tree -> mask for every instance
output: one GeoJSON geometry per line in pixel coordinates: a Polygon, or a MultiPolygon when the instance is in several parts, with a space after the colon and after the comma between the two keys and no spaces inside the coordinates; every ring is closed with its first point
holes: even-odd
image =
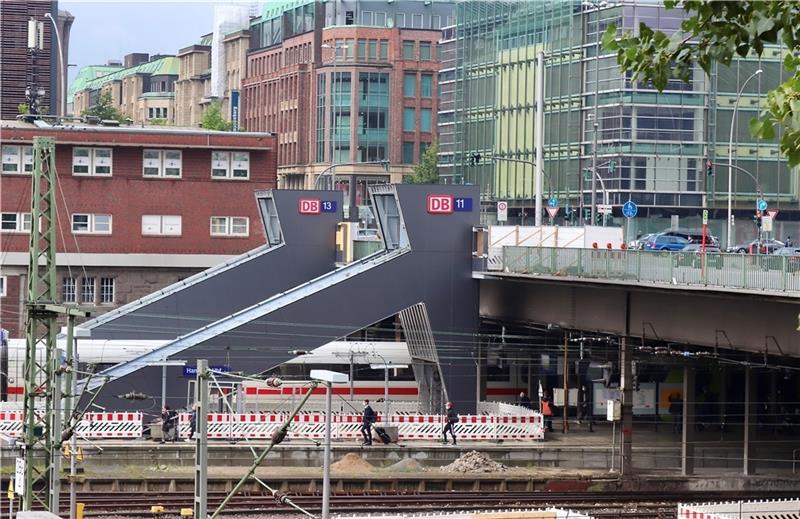
{"type": "Polygon", "coordinates": [[[438,183],[439,174],[438,171],[438,143],[433,143],[427,148],[420,161],[414,168],[414,174],[405,178],[407,183],[416,184],[434,184],[438,183]]]}
{"type": "Polygon", "coordinates": [[[113,104],[113,98],[110,91],[106,91],[101,93],[96,104],[83,112],[82,115],[94,116],[100,118],[100,120],[115,120],[121,122],[125,122],[126,116],[117,109],[113,104]]]}
{"type": "Polygon", "coordinates": [[[202,127],[209,130],[230,131],[231,129],[231,123],[225,120],[222,115],[221,106],[220,101],[213,101],[208,107],[204,113],[201,123],[202,127]]]}
{"type": "Polygon", "coordinates": [[[752,53],[761,57],[765,45],[782,42],[787,48],[783,63],[789,78],[767,94],[767,105],[758,118],[750,121],[750,130],[754,137],[768,139],[775,138],[775,124],[783,127],[780,143],[781,152],[787,157],[790,166],[800,165],[800,54],[800,4],[795,0],[712,1],[704,0],[664,0],[665,7],[670,10],[680,6],[691,15],[682,22],[681,30],[670,36],[641,23],[637,36],[627,33],[618,39],[616,25],[610,25],[603,37],[604,48],[615,52],[622,71],[632,71],[632,79],[651,83],[662,92],[670,78],[689,81],[692,65],[696,63],[706,74],[710,74],[713,61],[728,66],[736,56],[745,57],[752,53]]]}

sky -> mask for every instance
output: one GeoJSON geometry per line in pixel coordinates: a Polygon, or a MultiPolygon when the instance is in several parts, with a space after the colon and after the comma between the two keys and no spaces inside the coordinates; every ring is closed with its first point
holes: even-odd
{"type": "Polygon", "coordinates": [[[212,32],[214,3],[210,1],[172,1],[164,0],[134,1],[59,0],[59,9],[69,11],[75,18],[70,34],[69,51],[69,64],[78,65],[69,69],[69,80],[71,84],[79,68],[89,65],[105,64],[111,59],[122,60],[124,55],[136,52],[145,52],[151,54],[176,54],[179,49],[197,43],[202,35],[212,32]]]}

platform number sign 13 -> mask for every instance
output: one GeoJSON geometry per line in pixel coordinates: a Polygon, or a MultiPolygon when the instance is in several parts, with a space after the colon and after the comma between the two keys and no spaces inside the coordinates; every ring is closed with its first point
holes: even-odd
{"type": "Polygon", "coordinates": [[[330,201],[315,199],[300,199],[298,203],[298,209],[300,214],[309,215],[314,215],[322,213],[334,213],[337,209],[337,201],[330,201]]]}
{"type": "Polygon", "coordinates": [[[427,197],[427,212],[430,214],[450,214],[454,212],[468,212],[472,211],[472,198],[462,197],[454,197],[451,195],[437,195],[429,194],[427,197]]]}

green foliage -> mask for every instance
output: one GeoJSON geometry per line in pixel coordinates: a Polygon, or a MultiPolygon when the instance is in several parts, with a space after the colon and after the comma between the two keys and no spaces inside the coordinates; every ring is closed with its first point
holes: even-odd
{"type": "Polygon", "coordinates": [[[18,113],[22,115],[26,115],[30,113],[29,107],[27,103],[19,103],[17,109],[18,107],[18,113]]]}
{"type": "Polygon", "coordinates": [[[783,127],[780,143],[781,152],[787,156],[790,166],[800,165],[800,56],[800,3],[795,0],[747,1],[663,0],[667,10],[681,7],[691,15],[682,22],[681,31],[669,37],[640,23],[638,35],[627,33],[618,39],[616,27],[611,24],[601,40],[605,48],[615,52],[622,71],[631,71],[634,80],[652,83],[661,92],[671,77],[686,81],[690,79],[691,66],[696,63],[709,75],[713,61],[728,66],[736,56],[745,57],[752,53],[761,57],[765,45],[783,43],[788,49],[783,65],[790,78],[767,94],[767,106],[758,119],[751,121],[750,129],[754,137],[766,139],[775,138],[775,124],[783,127]]]}
{"type": "Polygon", "coordinates": [[[126,116],[119,111],[114,105],[113,98],[110,91],[106,91],[101,93],[96,104],[83,112],[82,115],[94,116],[99,118],[102,120],[116,120],[123,124],[126,120],[126,116]]]}
{"type": "Polygon", "coordinates": [[[167,126],[169,125],[169,121],[167,119],[163,118],[154,118],[148,120],[148,124],[155,126],[167,126]]]}
{"type": "Polygon", "coordinates": [[[414,174],[404,177],[404,182],[412,184],[434,184],[438,183],[439,176],[438,169],[438,144],[434,142],[427,148],[420,161],[414,168],[414,174]]]}
{"type": "Polygon", "coordinates": [[[217,101],[213,101],[208,107],[203,115],[201,126],[206,129],[222,131],[231,131],[231,123],[225,120],[222,115],[221,104],[217,101]]]}

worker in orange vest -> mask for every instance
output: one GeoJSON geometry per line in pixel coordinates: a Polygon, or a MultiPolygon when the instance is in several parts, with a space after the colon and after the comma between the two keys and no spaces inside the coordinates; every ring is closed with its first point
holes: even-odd
{"type": "Polygon", "coordinates": [[[547,394],[545,393],[541,401],[541,410],[544,417],[544,422],[545,428],[547,432],[553,432],[553,424],[552,420],[553,416],[553,411],[551,402],[547,394]]]}

